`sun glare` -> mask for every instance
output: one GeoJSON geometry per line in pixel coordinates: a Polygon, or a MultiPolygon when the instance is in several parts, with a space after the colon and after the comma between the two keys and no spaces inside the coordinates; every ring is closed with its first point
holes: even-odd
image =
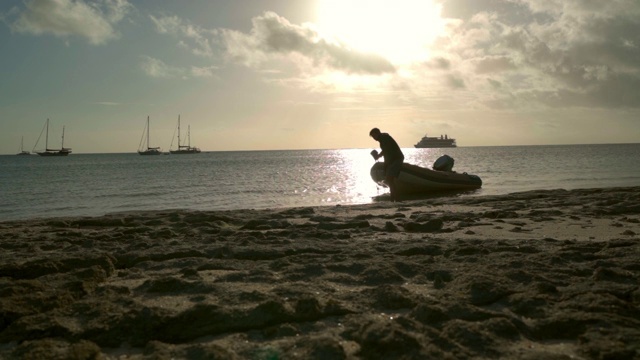
{"type": "Polygon", "coordinates": [[[441,7],[428,0],[319,0],[317,7],[317,19],[319,30],[325,34],[344,42],[351,47],[360,51],[376,53],[397,64],[401,64],[423,59],[428,55],[427,48],[444,30],[444,23],[440,17],[441,7]]]}

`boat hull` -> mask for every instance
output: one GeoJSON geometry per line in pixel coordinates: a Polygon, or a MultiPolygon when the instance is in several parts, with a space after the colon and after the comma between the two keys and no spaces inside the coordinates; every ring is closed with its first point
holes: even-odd
{"type": "Polygon", "coordinates": [[[162,155],[162,152],[158,150],[149,150],[145,151],[138,151],[139,155],[162,155]]]}
{"type": "Polygon", "coordinates": [[[170,153],[173,154],[179,155],[182,154],[196,154],[201,153],[201,150],[196,148],[191,148],[193,149],[183,150],[170,150],[170,153]]]}
{"type": "Polygon", "coordinates": [[[413,146],[416,148],[455,148],[458,146],[455,144],[417,144],[413,146]]]}
{"type": "MultiPolygon", "coordinates": [[[[459,173],[451,171],[437,171],[405,163],[402,167],[400,174],[395,182],[398,195],[405,195],[429,193],[447,191],[451,191],[472,190],[481,188],[482,182],[478,176],[465,173],[459,173]]],[[[384,164],[381,162],[376,162],[372,167],[370,173],[373,181],[383,186],[387,187],[384,174],[384,164]]]]}
{"type": "Polygon", "coordinates": [[[41,156],[49,157],[54,156],[67,156],[72,152],[68,151],[46,151],[44,152],[37,152],[38,155],[41,156]]]}

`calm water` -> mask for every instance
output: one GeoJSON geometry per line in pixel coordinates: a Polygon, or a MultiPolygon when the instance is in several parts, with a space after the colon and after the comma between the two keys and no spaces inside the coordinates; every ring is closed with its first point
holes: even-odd
{"type": "MultiPolygon", "coordinates": [[[[370,203],[387,190],[378,188],[368,174],[373,161],[367,149],[335,150],[216,152],[193,155],[143,156],[136,154],[73,154],[67,157],[44,158],[37,156],[0,156],[0,221],[5,220],[63,216],[93,216],[119,211],[176,209],[220,210],[250,208],[275,208],[305,206],[370,203]]],[[[478,174],[484,182],[482,189],[461,196],[491,195],[540,189],[640,186],[640,144],[618,144],[611,145],[526,146],[504,147],[467,147],[451,149],[404,149],[407,162],[430,167],[439,156],[446,153],[455,159],[454,171],[478,174]]]]}

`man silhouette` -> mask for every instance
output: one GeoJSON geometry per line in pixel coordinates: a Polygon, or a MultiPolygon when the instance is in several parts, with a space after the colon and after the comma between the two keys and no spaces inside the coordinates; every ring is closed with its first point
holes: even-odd
{"type": "Polygon", "coordinates": [[[397,142],[387,133],[383,133],[377,128],[373,128],[369,134],[372,138],[380,143],[381,153],[372,152],[373,155],[376,160],[383,156],[384,158],[385,181],[389,187],[392,202],[397,200],[397,194],[395,180],[399,175],[404,160],[404,156],[397,142]]]}

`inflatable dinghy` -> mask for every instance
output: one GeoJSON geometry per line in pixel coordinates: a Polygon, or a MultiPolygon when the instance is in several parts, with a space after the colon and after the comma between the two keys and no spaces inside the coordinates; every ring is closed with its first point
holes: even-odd
{"type": "MultiPolygon", "coordinates": [[[[399,195],[417,194],[444,191],[471,190],[481,188],[482,184],[482,180],[478,176],[465,173],[459,173],[452,171],[441,171],[433,170],[415,165],[404,163],[399,176],[395,182],[397,191],[399,195]]],[[[382,162],[376,162],[371,169],[370,173],[373,181],[384,187],[389,187],[385,182],[384,165],[382,162]]]]}

